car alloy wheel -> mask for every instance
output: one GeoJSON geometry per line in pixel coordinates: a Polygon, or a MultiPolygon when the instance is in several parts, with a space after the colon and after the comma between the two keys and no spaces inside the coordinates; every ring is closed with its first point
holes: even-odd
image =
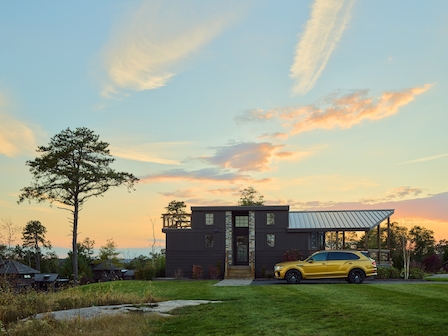
{"type": "Polygon", "coordinates": [[[358,269],[353,269],[355,270],[351,270],[348,277],[348,281],[351,283],[358,284],[364,283],[363,282],[365,278],[365,274],[362,270],[358,269]]]}
{"type": "Polygon", "coordinates": [[[298,284],[301,280],[301,275],[300,271],[296,270],[291,270],[287,272],[285,277],[288,283],[291,284],[298,284]]]}

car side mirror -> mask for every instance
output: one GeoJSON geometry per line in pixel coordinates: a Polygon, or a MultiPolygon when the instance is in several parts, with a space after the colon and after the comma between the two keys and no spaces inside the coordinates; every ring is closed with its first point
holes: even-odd
{"type": "Polygon", "coordinates": [[[314,261],[314,259],[310,259],[309,258],[308,263],[313,263],[314,261]]]}

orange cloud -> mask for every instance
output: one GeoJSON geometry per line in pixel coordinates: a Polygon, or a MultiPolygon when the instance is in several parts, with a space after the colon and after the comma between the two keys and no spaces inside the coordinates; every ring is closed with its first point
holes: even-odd
{"type": "Polygon", "coordinates": [[[381,97],[376,100],[367,96],[366,90],[356,92],[341,97],[337,97],[330,102],[331,106],[323,109],[310,107],[298,109],[296,112],[289,112],[279,117],[292,121],[292,134],[318,129],[332,129],[338,127],[346,129],[360,123],[364,120],[378,120],[392,115],[397,113],[399,108],[414,100],[416,96],[428,90],[432,86],[427,84],[420,88],[415,88],[399,91],[383,93],[381,97]]]}
{"type": "Polygon", "coordinates": [[[203,160],[209,163],[220,166],[224,168],[229,168],[236,169],[240,172],[251,171],[265,171],[269,170],[268,165],[273,155],[278,149],[284,147],[281,145],[273,145],[267,142],[257,143],[249,142],[251,143],[241,143],[233,145],[221,147],[218,148],[215,155],[210,157],[202,157],[203,160]]]}

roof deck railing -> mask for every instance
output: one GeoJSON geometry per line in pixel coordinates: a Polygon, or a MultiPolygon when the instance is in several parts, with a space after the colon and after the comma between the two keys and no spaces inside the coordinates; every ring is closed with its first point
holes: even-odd
{"type": "Polygon", "coordinates": [[[192,214],[188,214],[186,213],[184,214],[162,214],[163,222],[163,229],[169,228],[172,229],[190,229],[191,227],[191,222],[192,214]]]}

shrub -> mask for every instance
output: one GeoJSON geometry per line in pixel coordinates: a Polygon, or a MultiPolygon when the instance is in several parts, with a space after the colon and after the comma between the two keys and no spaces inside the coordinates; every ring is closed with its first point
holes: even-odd
{"type": "Polygon", "coordinates": [[[288,261],[301,260],[303,257],[302,253],[295,249],[290,249],[292,250],[288,250],[283,253],[282,261],[288,261]]]}
{"type": "Polygon", "coordinates": [[[377,274],[378,272],[377,278],[380,279],[396,279],[400,278],[400,271],[397,269],[393,267],[378,267],[378,269],[377,274]]]}
{"type": "Polygon", "coordinates": [[[422,270],[419,268],[411,268],[409,274],[410,272],[409,277],[411,279],[423,279],[425,275],[423,270],[422,270]]]}
{"type": "Polygon", "coordinates": [[[210,266],[209,269],[209,275],[211,279],[218,279],[220,275],[220,269],[217,267],[210,266]]]}
{"type": "Polygon", "coordinates": [[[149,264],[148,264],[143,267],[135,269],[135,278],[139,280],[151,280],[155,278],[156,276],[156,268],[153,266],[149,264]]]}
{"type": "Polygon", "coordinates": [[[181,269],[177,269],[176,271],[175,269],[174,275],[175,279],[180,280],[183,278],[183,273],[181,269]]]}
{"type": "Polygon", "coordinates": [[[435,253],[424,258],[423,262],[422,263],[423,266],[425,271],[432,273],[436,273],[437,272],[441,269],[442,265],[442,261],[439,256],[438,257],[435,253]]]}
{"type": "Polygon", "coordinates": [[[203,275],[203,271],[202,266],[198,265],[193,265],[192,276],[193,279],[202,279],[203,275]]]}

